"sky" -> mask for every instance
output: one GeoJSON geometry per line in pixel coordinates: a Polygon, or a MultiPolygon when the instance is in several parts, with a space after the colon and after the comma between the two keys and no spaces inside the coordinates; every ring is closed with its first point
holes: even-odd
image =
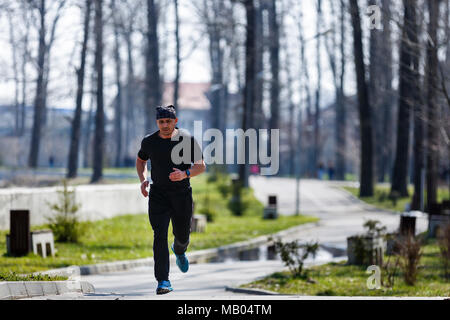
{"type": "MultiPolygon", "coordinates": [[[[51,52],[51,71],[49,89],[48,105],[67,108],[74,108],[76,84],[75,69],[78,63],[79,45],[82,34],[82,18],[79,8],[72,6],[65,9],[57,30],[55,43],[51,52]]],[[[205,82],[210,81],[210,70],[208,50],[208,39],[201,32],[199,26],[199,20],[189,0],[180,0],[180,21],[181,27],[180,34],[182,47],[180,55],[185,56],[192,47],[193,41],[199,41],[199,45],[181,65],[181,81],[188,82],[205,82]]],[[[8,21],[4,13],[0,18],[0,43],[3,49],[0,53],[0,104],[12,103],[14,99],[14,83],[12,79],[12,60],[11,47],[8,41],[9,31],[8,21]]],[[[291,14],[286,17],[286,34],[289,45],[291,59],[288,64],[294,75],[299,72],[298,27],[291,15],[296,14],[295,7],[283,8],[291,14]]],[[[173,9],[171,5],[167,10],[167,31],[169,35],[167,42],[167,63],[164,73],[166,81],[172,81],[175,74],[175,44],[173,36],[174,24],[173,9]]],[[[303,22],[305,39],[314,39],[316,25],[315,0],[301,1],[304,9],[304,18],[303,22]]],[[[111,102],[116,92],[114,86],[114,67],[111,53],[105,59],[105,100],[107,104],[111,102]]],[[[324,91],[325,102],[331,102],[334,90],[328,65],[328,58],[323,47],[321,54],[322,65],[324,69],[322,86],[324,91]]],[[[315,67],[317,57],[314,40],[310,41],[306,54],[313,89],[317,80],[317,74],[315,67]]],[[[348,62],[348,84],[347,89],[350,93],[354,90],[353,65],[348,62]]],[[[106,52],[112,52],[112,30],[105,30],[105,39],[109,39],[105,48],[106,52]]],[[[142,58],[136,53],[136,69],[137,73],[143,74],[144,66],[142,58]]],[[[28,104],[32,104],[34,93],[34,83],[29,83],[28,104]]],[[[142,47],[143,39],[141,35],[137,34],[134,38],[134,45],[138,48],[142,47]]],[[[35,73],[33,66],[28,66],[29,81],[34,81],[35,73]]],[[[33,55],[36,55],[37,35],[33,30],[33,55]]],[[[85,98],[83,108],[88,110],[89,100],[85,98]]],[[[299,102],[299,96],[294,89],[294,102],[299,102]]],[[[125,46],[121,50],[123,59],[125,57],[125,46]]],[[[236,87],[235,83],[229,83],[232,89],[236,87]]],[[[286,63],[282,55],[282,63],[286,63]]],[[[287,75],[281,74],[282,79],[287,75]]],[[[125,74],[125,60],[123,73],[125,74]]],[[[348,51],[352,50],[349,44],[348,51]]],[[[325,13],[327,8],[325,1],[325,13]]]]}

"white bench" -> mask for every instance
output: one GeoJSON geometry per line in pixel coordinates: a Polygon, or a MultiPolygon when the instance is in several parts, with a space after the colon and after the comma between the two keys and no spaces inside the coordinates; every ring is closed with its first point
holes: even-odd
{"type": "MultiPolygon", "coordinates": [[[[30,232],[30,247],[35,255],[41,255],[44,259],[48,256],[54,256],[55,254],[54,239],[53,234],[51,230],[40,230],[36,231],[30,232]]],[[[10,254],[10,238],[9,233],[6,237],[7,253],[10,254]]]]}
{"type": "Polygon", "coordinates": [[[207,222],[207,218],[206,215],[198,214],[194,214],[192,219],[191,222],[191,231],[194,232],[205,232],[207,222]]]}

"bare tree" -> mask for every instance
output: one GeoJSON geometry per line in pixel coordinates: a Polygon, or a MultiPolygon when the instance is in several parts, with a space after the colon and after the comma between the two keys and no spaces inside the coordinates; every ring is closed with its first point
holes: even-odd
{"type": "Polygon", "coordinates": [[[122,124],[122,86],[121,79],[122,71],[121,69],[122,61],[120,53],[120,35],[119,31],[120,25],[120,21],[118,9],[115,0],[111,0],[111,8],[113,23],[114,45],[113,53],[115,65],[115,84],[117,92],[115,103],[114,124],[115,122],[115,142],[116,146],[115,159],[115,166],[120,167],[123,161],[122,140],[123,135],[122,124]]]}
{"type": "Polygon", "coordinates": [[[125,103],[126,107],[122,111],[125,117],[124,140],[126,142],[123,147],[124,153],[127,157],[134,153],[133,148],[133,144],[129,142],[132,137],[136,136],[136,121],[135,121],[137,112],[135,104],[137,92],[137,83],[136,79],[133,52],[133,36],[137,30],[139,30],[137,17],[142,5],[141,1],[126,1],[117,5],[119,9],[115,13],[118,17],[116,22],[118,23],[118,31],[124,40],[126,48],[126,60],[127,68],[126,83],[122,89],[125,90],[125,103]]]}
{"type": "Polygon", "coordinates": [[[439,155],[439,125],[438,116],[439,112],[438,95],[438,45],[438,27],[440,12],[440,0],[427,1],[429,15],[428,34],[427,49],[426,82],[427,89],[426,96],[427,106],[428,110],[427,115],[427,173],[427,204],[428,208],[437,202],[438,173],[439,155]]]}
{"type": "Polygon", "coordinates": [[[47,27],[47,17],[48,9],[46,5],[46,0],[41,0],[31,3],[38,12],[39,16],[39,39],[37,65],[37,70],[38,74],[36,82],[36,91],[32,134],[29,157],[28,160],[28,166],[34,168],[38,167],[38,160],[42,129],[46,121],[46,109],[47,91],[48,77],[50,69],[49,64],[49,60],[50,50],[54,41],[56,28],[60,17],[61,11],[67,1],[63,0],[56,1],[57,5],[56,13],[50,26],[49,39],[47,39],[48,34],[47,27]]]}
{"type": "Polygon", "coordinates": [[[22,39],[22,55],[21,64],[22,90],[21,94],[20,117],[20,126],[19,135],[22,136],[25,130],[25,124],[26,110],[25,106],[27,101],[27,86],[28,82],[26,69],[30,59],[29,44],[29,37],[31,25],[31,19],[29,10],[26,3],[22,2],[21,3],[22,18],[25,23],[25,28],[22,39]]]}
{"type": "Polygon", "coordinates": [[[346,69],[346,54],[345,50],[346,34],[346,29],[345,14],[346,12],[344,0],[340,0],[340,14],[338,20],[335,5],[335,1],[330,0],[330,4],[332,21],[330,32],[327,36],[325,43],[329,59],[330,68],[332,72],[335,91],[335,98],[336,110],[335,125],[336,149],[335,153],[336,165],[336,179],[341,180],[345,180],[346,162],[346,112],[344,86],[344,80],[346,69]],[[339,46],[337,42],[337,34],[340,33],[339,46]],[[336,52],[338,49],[340,52],[340,60],[336,52]],[[339,21],[339,25],[335,20],[334,17],[339,21]]]}
{"type": "Polygon", "coordinates": [[[145,98],[145,104],[144,102],[145,110],[146,130],[151,130],[156,127],[155,120],[155,107],[161,104],[162,96],[161,82],[159,62],[159,54],[158,33],[157,28],[158,14],[155,2],[154,0],[147,0],[147,32],[146,36],[147,40],[146,57],[145,56],[146,64],[145,98]]]}
{"type": "Polygon", "coordinates": [[[180,25],[179,18],[178,0],[172,0],[174,1],[175,21],[175,31],[176,53],[176,69],[174,82],[173,103],[177,109],[178,106],[179,90],[180,68],[181,61],[180,52],[180,45],[179,29],[180,25]]]}
{"type": "MultiPolygon", "coordinates": [[[[269,21],[269,42],[270,64],[271,68],[270,101],[270,105],[271,115],[269,121],[269,129],[280,129],[280,101],[279,97],[280,93],[279,67],[280,63],[279,50],[280,52],[279,28],[276,0],[271,0],[267,2],[269,21]]],[[[271,136],[269,133],[269,151],[271,154],[271,136]]]]}
{"type": "Polygon", "coordinates": [[[314,148],[313,159],[314,173],[316,174],[319,164],[321,160],[321,132],[320,128],[321,114],[320,106],[321,102],[322,78],[321,51],[322,28],[321,28],[323,21],[322,0],[317,0],[317,9],[316,32],[316,48],[317,62],[316,60],[317,68],[317,84],[315,98],[315,105],[314,128],[314,148]]]}
{"type": "Polygon", "coordinates": [[[354,54],[357,83],[358,98],[361,139],[361,155],[360,178],[360,197],[373,196],[374,192],[373,165],[373,139],[372,132],[371,109],[367,90],[367,86],[362,39],[361,20],[359,11],[358,0],[349,0],[350,4],[350,9],[352,20],[354,44],[354,54]]]}
{"type": "Polygon", "coordinates": [[[95,24],[94,28],[95,40],[95,57],[96,79],[96,101],[95,128],[93,160],[93,174],[91,180],[91,184],[101,180],[103,175],[103,158],[105,147],[105,116],[104,111],[103,88],[103,11],[103,0],[95,0],[95,24]]]}
{"type": "Polygon", "coordinates": [[[76,106],[72,123],[71,139],[70,144],[68,162],[68,167],[67,178],[74,178],[77,176],[79,153],[80,135],[81,127],[82,105],[84,90],[85,69],[86,61],[87,49],[90,31],[91,0],[86,0],[84,9],[85,9],[84,17],[83,38],[82,46],[80,56],[80,66],[76,71],[77,79],[77,83],[76,106]]]}
{"type": "Polygon", "coordinates": [[[196,8],[198,13],[205,28],[205,33],[209,40],[208,50],[209,54],[211,69],[211,87],[208,96],[211,103],[211,109],[210,118],[212,127],[223,131],[226,125],[227,103],[227,97],[228,87],[225,80],[227,76],[226,66],[228,62],[226,55],[227,47],[231,49],[233,46],[237,46],[234,32],[232,31],[234,27],[233,8],[233,3],[226,1],[213,1],[203,0],[201,7],[196,8]]]}
{"type": "Polygon", "coordinates": [[[419,63],[419,53],[417,23],[416,0],[403,0],[404,10],[404,19],[400,50],[400,71],[398,120],[397,129],[397,141],[396,154],[393,173],[391,189],[391,196],[395,193],[399,196],[405,197],[408,196],[408,175],[410,132],[411,115],[418,98],[417,93],[420,92],[419,63]]]}
{"type": "MultiPolygon", "coordinates": [[[[251,116],[254,109],[254,98],[255,90],[254,92],[255,76],[255,65],[254,61],[256,44],[255,43],[256,26],[255,23],[255,11],[254,0],[242,0],[245,7],[247,24],[246,27],[246,59],[245,78],[244,99],[243,110],[242,125],[244,132],[249,128],[251,128],[251,116]]],[[[239,165],[239,179],[242,187],[248,187],[248,169],[247,160],[245,163],[239,165]]],[[[244,143],[242,147],[244,148],[245,159],[248,159],[248,148],[246,148],[246,143],[244,143]]]]}
{"type": "Polygon", "coordinates": [[[14,116],[15,120],[14,127],[14,134],[19,136],[20,130],[20,118],[21,112],[20,114],[19,97],[19,88],[20,82],[19,78],[18,61],[18,41],[16,38],[13,16],[14,16],[14,8],[6,8],[6,12],[8,20],[9,34],[9,40],[12,52],[13,77],[14,81],[14,116]]]}
{"type": "Polygon", "coordinates": [[[391,171],[394,151],[393,136],[393,103],[394,99],[392,86],[393,74],[392,31],[390,23],[392,18],[391,5],[391,0],[382,0],[382,20],[383,30],[381,36],[382,40],[379,44],[380,46],[379,53],[382,59],[379,59],[380,67],[381,86],[380,90],[381,99],[380,103],[381,121],[380,127],[382,128],[379,134],[379,151],[380,153],[377,158],[377,170],[376,170],[379,182],[384,182],[385,180],[386,174],[392,175],[391,171]]]}
{"type": "Polygon", "coordinates": [[[304,36],[303,15],[303,9],[300,2],[299,15],[297,19],[297,23],[299,32],[300,54],[300,64],[301,68],[300,71],[301,79],[303,80],[300,89],[304,93],[306,102],[306,126],[303,127],[301,132],[304,138],[303,148],[306,150],[306,163],[307,165],[306,170],[310,176],[314,176],[314,166],[313,161],[314,145],[311,144],[312,139],[310,130],[309,129],[313,120],[312,107],[312,91],[310,83],[309,67],[306,58],[306,53],[305,55],[307,41],[304,36]]]}

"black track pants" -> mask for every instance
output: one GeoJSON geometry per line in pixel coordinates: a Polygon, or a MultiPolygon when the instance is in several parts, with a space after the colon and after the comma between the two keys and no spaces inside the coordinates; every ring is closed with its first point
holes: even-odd
{"type": "Polygon", "coordinates": [[[149,197],[149,205],[148,209],[150,223],[154,232],[153,250],[154,258],[154,271],[157,281],[169,280],[169,258],[168,235],[168,229],[170,220],[172,220],[173,233],[175,238],[174,245],[174,250],[176,254],[182,254],[187,250],[191,228],[191,222],[193,211],[192,187],[174,188],[161,187],[152,184],[150,188],[149,197]]]}

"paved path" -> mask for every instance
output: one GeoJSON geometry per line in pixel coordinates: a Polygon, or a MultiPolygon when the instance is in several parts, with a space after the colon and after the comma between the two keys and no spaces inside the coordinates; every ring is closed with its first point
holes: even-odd
{"type": "MultiPolygon", "coordinates": [[[[300,180],[300,213],[315,216],[321,219],[319,227],[305,231],[294,237],[306,240],[317,240],[323,243],[345,248],[347,236],[364,231],[363,223],[368,219],[378,220],[387,227],[388,231],[395,231],[399,225],[399,214],[377,209],[360,201],[339,187],[345,185],[355,185],[355,183],[335,182],[312,180],[300,180]]],[[[273,194],[278,195],[279,210],[282,214],[291,215],[295,213],[295,179],[276,178],[252,177],[251,184],[255,191],[255,195],[266,204],[268,195],[273,194]]],[[[416,228],[418,233],[427,230],[428,221],[426,216],[418,219],[416,228]]]]}
{"type": "MultiPolygon", "coordinates": [[[[316,216],[321,219],[319,226],[307,228],[299,234],[291,237],[303,240],[317,240],[321,243],[345,248],[347,236],[363,231],[363,222],[368,219],[378,219],[391,230],[397,229],[399,222],[399,215],[376,210],[365,205],[345,192],[335,187],[335,184],[321,181],[307,180],[302,180],[300,189],[301,197],[300,211],[304,214],[316,216]]],[[[194,297],[223,298],[229,297],[236,298],[241,296],[224,290],[226,286],[234,286],[252,281],[284,268],[280,261],[257,261],[255,262],[234,262],[191,265],[188,274],[182,274],[174,264],[171,268],[171,281],[175,291],[170,294],[171,299],[194,297]]],[[[95,295],[41,297],[41,299],[165,299],[169,296],[158,297],[154,294],[156,286],[153,276],[153,269],[144,267],[138,269],[122,272],[88,276],[83,276],[82,280],[92,283],[97,291],[95,295]]],[[[265,204],[269,194],[278,194],[279,212],[287,215],[295,213],[295,179],[251,177],[250,184],[255,191],[255,195],[265,204]]],[[[418,231],[426,230],[426,218],[418,220],[417,227],[418,231]]],[[[322,261],[310,261],[309,265],[319,263],[322,261]]],[[[324,255],[324,259],[331,258],[324,255]]]]}

